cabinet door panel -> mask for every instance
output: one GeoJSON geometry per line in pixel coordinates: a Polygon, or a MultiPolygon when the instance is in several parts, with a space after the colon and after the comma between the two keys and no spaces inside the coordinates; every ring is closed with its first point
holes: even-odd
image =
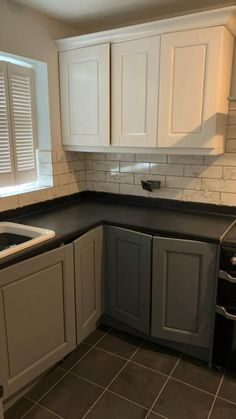
{"type": "Polygon", "coordinates": [[[203,347],[209,347],[210,341],[212,323],[214,290],[216,281],[216,246],[212,244],[183,240],[164,238],[154,238],[153,253],[153,283],[152,306],[152,336],[203,347]]]}
{"type": "Polygon", "coordinates": [[[105,260],[106,270],[105,293],[105,310],[107,314],[145,333],[149,333],[150,313],[150,284],[151,280],[150,276],[151,252],[151,236],[135,232],[114,227],[106,227],[106,256],[105,260]]]}
{"type": "Polygon", "coordinates": [[[159,54],[160,36],[155,37],[123,42],[112,45],[111,53],[112,63],[112,145],[118,146],[139,147],[156,147],[157,121],[157,110],[159,66],[159,54]]]}
{"type": "Polygon", "coordinates": [[[11,395],[38,376],[74,349],[75,345],[75,312],[74,291],[73,246],[69,245],[62,248],[43,254],[0,271],[0,344],[1,348],[0,377],[5,387],[5,397],[11,395]]]}
{"type": "Polygon", "coordinates": [[[63,144],[73,146],[109,146],[109,112],[110,78],[109,74],[110,64],[109,60],[110,48],[109,44],[104,44],[60,53],[61,104],[62,121],[63,135],[63,144]]]}
{"type": "Polygon", "coordinates": [[[158,147],[180,147],[209,148],[218,146],[215,142],[216,135],[217,113],[223,106],[218,100],[221,65],[221,60],[222,46],[225,29],[221,27],[216,27],[166,34],[161,36],[160,87],[158,133],[158,147]]]}
{"type": "Polygon", "coordinates": [[[77,333],[77,345],[90,334],[96,327],[97,322],[101,315],[101,305],[102,255],[103,227],[101,226],[85,234],[74,242],[75,250],[75,269],[76,291],[77,333]]]}

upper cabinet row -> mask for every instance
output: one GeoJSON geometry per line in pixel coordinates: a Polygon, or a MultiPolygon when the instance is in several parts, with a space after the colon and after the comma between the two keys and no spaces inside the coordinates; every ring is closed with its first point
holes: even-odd
{"type": "Polygon", "coordinates": [[[61,109],[64,147],[69,150],[87,150],[91,147],[99,149],[106,147],[123,151],[140,147],[165,153],[216,154],[223,152],[228,108],[233,50],[233,37],[224,25],[215,27],[181,31],[112,43],[102,43],[60,52],[61,109]]]}

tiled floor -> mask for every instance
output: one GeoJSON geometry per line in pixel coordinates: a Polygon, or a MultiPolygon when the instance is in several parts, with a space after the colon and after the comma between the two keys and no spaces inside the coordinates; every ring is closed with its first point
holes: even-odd
{"type": "Polygon", "coordinates": [[[236,377],[228,374],[222,375],[218,372],[207,369],[205,365],[188,357],[180,357],[178,353],[165,349],[120,332],[101,327],[95,331],[71,354],[44,377],[33,389],[5,413],[5,419],[53,419],[57,418],[72,419],[145,419],[236,419],[236,377]]]}

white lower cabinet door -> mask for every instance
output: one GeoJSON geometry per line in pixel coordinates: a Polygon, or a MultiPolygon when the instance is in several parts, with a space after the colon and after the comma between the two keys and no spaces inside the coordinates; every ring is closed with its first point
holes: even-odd
{"type": "Polygon", "coordinates": [[[4,386],[4,399],[21,389],[74,349],[76,345],[75,316],[74,285],[73,254],[73,245],[68,245],[58,249],[48,252],[1,270],[0,275],[0,381],[4,386]]]}
{"type": "Polygon", "coordinates": [[[157,129],[159,70],[159,60],[160,36],[117,43],[111,46],[111,76],[112,98],[112,111],[111,116],[112,134],[111,143],[113,146],[142,147],[156,147],[157,129]]]}
{"type": "Polygon", "coordinates": [[[101,306],[102,270],[102,255],[103,233],[103,227],[99,226],[80,237],[74,243],[75,272],[76,294],[76,309],[77,331],[77,345],[90,334],[96,327],[96,325],[101,315],[101,306]]]}

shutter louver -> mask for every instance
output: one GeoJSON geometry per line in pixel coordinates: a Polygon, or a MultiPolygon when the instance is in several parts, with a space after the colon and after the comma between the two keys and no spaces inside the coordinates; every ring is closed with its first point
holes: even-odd
{"type": "Polygon", "coordinates": [[[5,62],[0,62],[0,187],[8,186],[14,184],[14,168],[12,156],[12,151],[10,131],[9,114],[9,103],[7,87],[7,68],[5,62]]]}
{"type": "Polygon", "coordinates": [[[11,108],[12,127],[15,161],[16,179],[16,183],[20,184],[36,180],[37,176],[36,172],[35,149],[35,131],[34,126],[33,103],[34,99],[33,96],[32,69],[11,64],[8,64],[8,71],[11,108]]]}

